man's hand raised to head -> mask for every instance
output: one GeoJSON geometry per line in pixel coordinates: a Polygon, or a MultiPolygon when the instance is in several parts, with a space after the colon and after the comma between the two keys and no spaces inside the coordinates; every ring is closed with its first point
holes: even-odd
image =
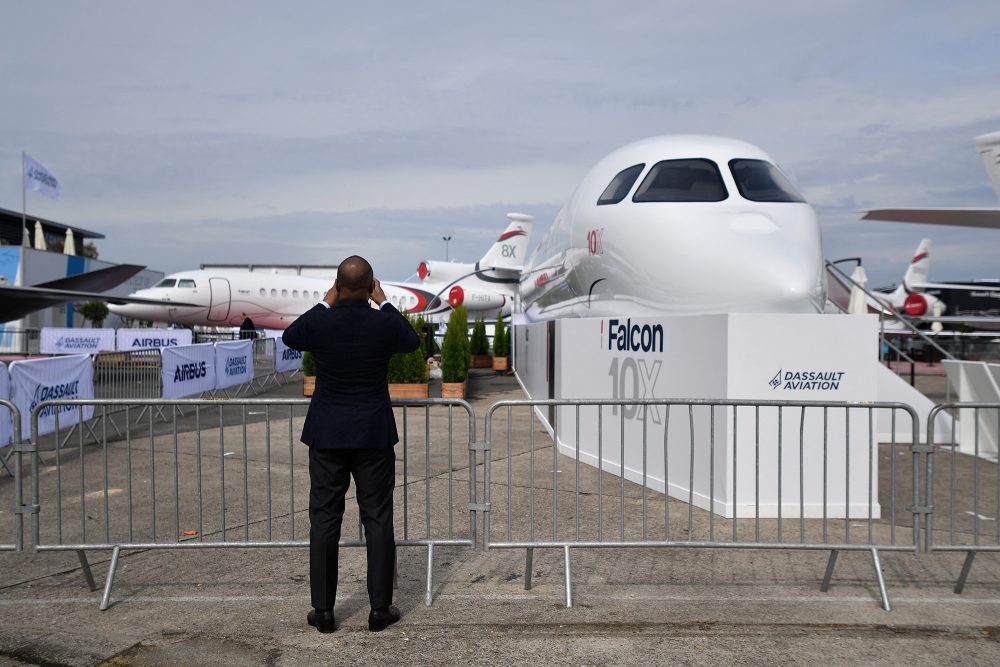
{"type": "Polygon", "coordinates": [[[386,296],[381,287],[379,280],[375,279],[372,283],[371,299],[374,301],[377,306],[381,306],[386,300],[386,296]]]}
{"type": "Polygon", "coordinates": [[[336,281],[332,287],[326,292],[322,300],[327,303],[329,307],[333,307],[336,303],[339,296],[336,281]]]}

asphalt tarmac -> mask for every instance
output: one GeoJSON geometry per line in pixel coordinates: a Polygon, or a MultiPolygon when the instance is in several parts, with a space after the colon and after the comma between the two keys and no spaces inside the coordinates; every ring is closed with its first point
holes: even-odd
{"type": "MultiPolygon", "coordinates": [[[[1000,560],[995,553],[978,555],[963,594],[952,592],[964,557],[962,553],[880,553],[893,611],[882,610],[870,553],[841,553],[829,591],[820,592],[828,551],[701,549],[577,549],[572,554],[573,608],[565,608],[563,551],[537,549],[532,560],[530,591],[525,588],[525,551],[439,546],[433,551],[433,605],[425,605],[427,547],[400,547],[397,601],[403,620],[381,633],[368,633],[364,549],[342,549],[336,632],[325,636],[305,624],[308,608],[307,549],[293,548],[122,551],[108,610],[98,610],[110,558],[108,549],[87,552],[98,590],[87,588],[75,552],[0,553],[0,665],[218,665],[435,664],[821,664],[1000,665],[1000,560]]],[[[152,445],[120,440],[107,447],[68,445],[60,461],[61,482],[55,483],[54,451],[47,452],[40,476],[42,507],[53,507],[56,489],[70,489],[79,478],[99,493],[61,496],[62,535],[47,511],[40,528],[46,544],[70,543],[88,529],[90,541],[125,530],[126,496],[134,505],[136,541],[195,531],[207,541],[272,538],[305,543],[309,523],[303,500],[308,477],[304,446],[296,444],[299,410],[273,428],[274,448],[263,449],[265,430],[286,413],[248,414],[202,422],[191,413],[163,423],[154,420],[152,445]],[[201,517],[190,513],[200,480],[205,484],[201,517]],[[151,496],[161,503],[153,526],[143,509],[151,496]],[[223,499],[216,504],[212,482],[224,473],[223,499]],[[276,489],[294,481],[293,506],[276,489]],[[194,442],[205,448],[197,458],[184,454],[194,442]],[[251,482],[241,488],[242,469],[251,482]],[[142,486],[156,479],[158,491],[142,486]]],[[[423,420],[418,411],[407,418],[413,443],[404,455],[398,447],[397,520],[407,511],[407,531],[462,538],[467,535],[468,455],[459,446],[449,453],[426,443],[467,438],[461,415],[423,420]],[[432,516],[422,514],[424,498],[431,498],[432,516]]],[[[486,406],[499,399],[523,397],[512,377],[477,370],[469,387],[480,430],[486,406]]],[[[515,411],[511,428],[538,438],[531,466],[554,460],[560,468],[573,464],[553,454],[538,423],[515,411]]],[[[502,470],[510,456],[516,485],[529,468],[526,440],[512,452],[491,455],[502,470]]],[[[639,504],[640,489],[608,484],[607,507],[639,504]]],[[[0,531],[10,531],[9,479],[0,480],[0,531]]],[[[510,514],[515,530],[527,530],[527,497],[522,494],[510,514]]],[[[267,398],[298,396],[297,383],[269,388],[267,398]]],[[[495,498],[505,496],[506,478],[494,476],[495,498]]],[[[993,532],[997,517],[984,510],[982,521],[993,532]]],[[[344,535],[357,535],[349,508],[344,535]]],[[[703,530],[707,516],[699,512],[693,529],[703,530]]],[[[670,500],[672,512],[683,516],[684,504],[670,500]]],[[[979,470],[995,479],[996,466],[979,470]]],[[[498,506],[495,531],[503,529],[498,506]]]]}

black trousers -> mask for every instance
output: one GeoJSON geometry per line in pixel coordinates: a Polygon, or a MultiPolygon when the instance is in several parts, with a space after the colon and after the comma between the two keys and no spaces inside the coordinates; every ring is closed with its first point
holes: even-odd
{"type": "Polygon", "coordinates": [[[395,545],[393,533],[393,491],[395,479],[395,453],[393,448],[375,449],[318,449],[312,446],[309,450],[310,488],[310,581],[312,606],[319,609],[334,610],[338,576],[338,548],[345,505],[345,496],[352,475],[355,481],[360,517],[365,530],[368,567],[367,584],[371,609],[384,610],[391,604],[395,556],[395,545]]]}

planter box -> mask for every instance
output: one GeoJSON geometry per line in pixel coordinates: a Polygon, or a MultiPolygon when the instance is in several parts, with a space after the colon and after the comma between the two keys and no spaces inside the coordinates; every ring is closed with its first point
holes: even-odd
{"type": "Polygon", "coordinates": [[[428,383],[388,383],[389,394],[391,398],[407,399],[408,398],[428,398],[428,383]]]}
{"type": "Polygon", "coordinates": [[[309,397],[313,395],[315,388],[315,376],[303,376],[303,395],[309,397]]]}
{"type": "Polygon", "coordinates": [[[492,364],[492,356],[487,354],[488,355],[471,355],[471,368],[491,368],[492,364]]]}
{"type": "Polygon", "coordinates": [[[441,389],[441,398],[450,399],[465,399],[466,382],[456,383],[452,383],[442,382],[441,389]]]}
{"type": "Polygon", "coordinates": [[[494,371],[506,371],[508,368],[508,357],[498,357],[494,356],[493,359],[492,367],[494,371]]]}

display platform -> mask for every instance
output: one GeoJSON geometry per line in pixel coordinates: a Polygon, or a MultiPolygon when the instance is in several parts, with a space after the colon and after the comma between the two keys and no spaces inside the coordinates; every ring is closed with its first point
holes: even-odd
{"type": "MultiPolygon", "coordinates": [[[[534,399],[725,399],[759,401],[808,401],[870,403],[877,399],[877,322],[874,316],[840,316],[799,314],[723,314],[673,317],[569,319],[514,327],[515,367],[523,388],[534,399]]],[[[580,408],[578,433],[576,408],[565,407],[537,412],[554,435],[561,453],[592,465],[618,475],[623,454],[626,478],[722,515],[732,517],[879,517],[877,441],[873,432],[877,409],[811,408],[775,407],[634,406],[580,408]]]]}

